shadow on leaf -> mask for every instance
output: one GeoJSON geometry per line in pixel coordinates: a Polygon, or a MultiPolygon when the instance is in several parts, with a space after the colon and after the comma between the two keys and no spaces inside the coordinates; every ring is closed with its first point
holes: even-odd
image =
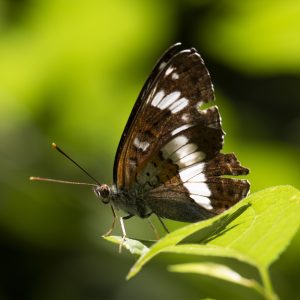
{"type": "Polygon", "coordinates": [[[228,231],[239,225],[240,224],[237,224],[230,226],[231,223],[248,209],[251,205],[249,203],[242,206],[231,214],[227,214],[223,217],[212,223],[211,225],[204,228],[189,236],[181,241],[180,244],[192,243],[205,244],[209,242],[222,235],[228,231]]]}

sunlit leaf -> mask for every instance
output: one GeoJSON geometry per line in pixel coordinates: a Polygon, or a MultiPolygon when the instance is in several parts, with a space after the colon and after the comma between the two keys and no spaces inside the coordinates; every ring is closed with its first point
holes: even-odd
{"type": "Polygon", "coordinates": [[[181,264],[169,266],[169,270],[173,272],[186,273],[193,273],[205,275],[209,276],[223,280],[243,286],[248,288],[252,288],[258,291],[263,294],[263,288],[259,283],[254,280],[243,277],[238,273],[232,269],[226,266],[221,264],[211,263],[189,263],[185,264],[181,264]]]}
{"type": "Polygon", "coordinates": [[[256,266],[256,262],[252,259],[246,255],[242,253],[231,248],[225,248],[221,246],[212,245],[208,244],[178,244],[180,245],[171,246],[164,249],[163,252],[175,253],[180,254],[199,255],[204,256],[221,257],[225,257],[234,258],[240,261],[256,266]]]}
{"type": "MultiPolygon", "coordinates": [[[[251,195],[229,210],[225,213],[214,218],[186,226],[175,231],[163,238],[151,247],[149,251],[142,255],[131,269],[127,277],[129,279],[138,273],[145,263],[158,254],[164,251],[172,252],[172,246],[174,246],[188,237],[195,243],[210,247],[214,246],[216,256],[223,256],[235,258],[246,261],[260,268],[267,268],[280,254],[287,246],[299,227],[300,221],[300,192],[296,189],[290,186],[279,186],[264,190],[251,195]],[[223,255],[216,247],[223,247],[231,250],[225,250],[223,255]]],[[[178,248],[174,247],[174,252],[179,253],[178,248]]],[[[183,249],[182,254],[188,249],[183,249]]]]}

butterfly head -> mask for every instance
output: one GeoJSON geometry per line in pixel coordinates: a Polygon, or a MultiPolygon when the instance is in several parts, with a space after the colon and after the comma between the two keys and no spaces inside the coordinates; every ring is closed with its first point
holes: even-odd
{"type": "Polygon", "coordinates": [[[107,185],[105,184],[101,184],[101,185],[94,187],[93,190],[97,197],[101,198],[102,202],[105,204],[109,203],[110,201],[111,192],[111,188],[107,185]]]}

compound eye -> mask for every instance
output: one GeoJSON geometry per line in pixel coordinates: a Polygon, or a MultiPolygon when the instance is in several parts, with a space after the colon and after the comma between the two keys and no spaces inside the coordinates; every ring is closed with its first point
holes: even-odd
{"type": "Polygon", "coordinates": [[[97,197],[101,198],[102,202],[106,204],[107,203],[109,203],[110,189],[108,185],[104,184],[100,185],[102,186],[98,186],[94,188],[93,187],[94,193],[95,193],[97,197]]]}

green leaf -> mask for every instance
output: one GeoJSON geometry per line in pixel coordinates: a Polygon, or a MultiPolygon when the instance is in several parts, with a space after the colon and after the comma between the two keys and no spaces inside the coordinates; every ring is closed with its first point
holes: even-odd
{"type": "Polygon", "coordinates": [[[240,252],[230,248],[224,248],[224,247],[207,244],[181,244],[179,245],[171,246],[164,249],[163,252],[194,255],[208,256],[219,257],[225,257],[234,258],[240,261],[256,266],[256,262],[252,259],[240,252]]]}
{"type": "Polygon", "coordinates": [[[181,253],[190,253],[202,255],[207,255],[212,248],[212,255],[235,258],[257,266],[261,270],[267,268],[283,252],[298,229],[300,224],[300,192],[296,189],[290,186],[277,186],[253,194],[243,200],[226,212],[213,218],[183,227],[167,235],[152,246],[146,253],[141,256],[131,269],[127,277],[129,279],[137,274],[143,266],[146,263],[155,256],[163,251],[181,253]],[[192,240],[194,249],[187,250],[190,245],[185,248],[177,248],[182,246],[174,246],[182,241],[190,244],[191,242],[186,240],[188,237],[192,240]],[[209,247],[204,252],[204,247],[209,247]],[[198,250],[195,244],[199,245],[198,250]],[[223,247],[224,252],[220,251],[223,247]]]}
{"type": "Polygon", "coordinates": [[[149,248],[144,245],[144,244],[137,240],[127,238],[123,241],[122,237],[118,236],[104,236],[103,238],[107,240],[116,244],[120,245],[132,253],[132,254],[143,255],[150,250],[149,249],[149,248]]]}
{"type": "Polygon", "coordinates": [[[228,267],[221,264],[211,263],[188,263],[186,264],[181,264],[169,266],[168,270],[172,272],[187,273],[193,273],[205,275],[224,280],[233,283],[249,288],[253,288],[263,295],[265,294],[263,288],[259,283],[254,280],[243,277],[238,273],[232,269],[228,267]]]}

